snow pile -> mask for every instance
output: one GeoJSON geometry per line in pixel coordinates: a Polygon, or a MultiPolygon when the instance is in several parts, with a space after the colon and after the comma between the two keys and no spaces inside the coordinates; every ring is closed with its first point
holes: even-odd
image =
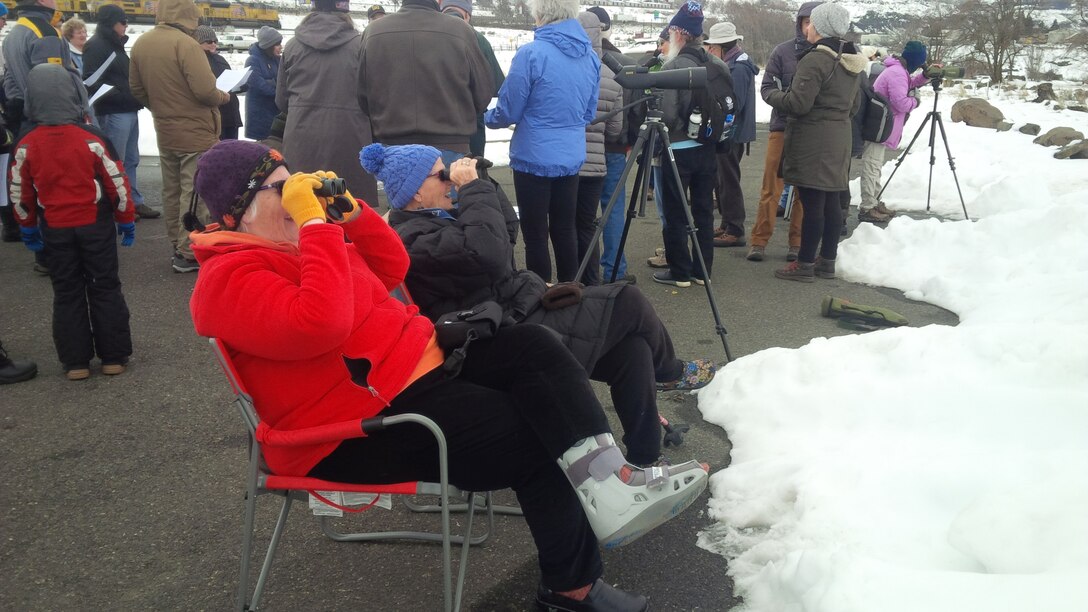
{"type": "MultiPolygon", "coordinates": [[[[797,350],[773,349],[742,358],[725,367],[698,400],[706,420],[725,427],[734,445],[732,466],[712,476],[710,512],[718,524],[700,535],[700,545],[730,558],[730,572],[749,609],[771,611],[1078,611],[1088,609],[1088,339],[1088,163],[1060,160],[1022,134],[993,132],[951,123],[944,114],[972,222],[964,222],[942,149],[934,179],[934,210],[958,221],[895,219],[884,229],[865,224],[840,246],[839,271],[848,280],[898,288],[909,297],[948,307],[962,318],[959,327],[904,328],[815,341],[797,350]]],[[[907,158],[893,182],[895,197],[885,198],[893,208],[924,209],[929,142],[920,139],[923,150],[907,158]]],[[[997,104],[1013,118],[1015,105],[997,104]]]]}

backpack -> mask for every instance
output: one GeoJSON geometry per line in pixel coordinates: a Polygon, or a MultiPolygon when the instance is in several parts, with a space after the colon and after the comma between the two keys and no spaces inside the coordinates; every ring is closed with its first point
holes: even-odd
{"type": "Polygon", "coordinates": [[[889,137],[893,128],[893,112],[887,99],[875,91],[869,78],[864,76],[859,79],[863,99],[860,112],[861,118],[861,136],[864,141],[876,143],[884,143],[889,137]]]}
{"type": "Polygon", "coordinates": [[[699,65],[706,68],[707,78],[706,88],[692,90],[691,104],[686,113],[681,118],[685,125],[693,110],[699,108],[702,118],[699,133],[695,140],[700,143],[717,145],[728,141],[732,138],[735,107],[735,95],[731,75],[727,67],[713,61],[704,49],[685,46],[680,52],[694,58],[699,65]]]}

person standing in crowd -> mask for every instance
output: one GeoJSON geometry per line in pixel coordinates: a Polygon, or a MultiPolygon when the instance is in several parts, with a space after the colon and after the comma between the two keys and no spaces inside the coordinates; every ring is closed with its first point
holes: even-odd
{"type": "Polygon", "coordinates": [[[252,71],[247,81],[246,102],[246,122],[245,137],[254,140],[263,140],[269,137],[272,123],[279,111],[275,102],[276,86],[282,50],[282,34],[274,28],[264,26],[258,31],[256,44],[251,45],[245,64],[252,71]]]}
{"type": "MultiPolygon", "coordinates": [[[[85,117],[90,114],[85,88],[72,58],[70,48],[56,27],[61,23],[62,15],[56,8],[56,0],[19,0],[16,5],[19,18],[4,39],[2,51],[5,67],[3,76],[4,98],[4,116],[8,128],[16,138],[34,126],[25,117],[28,100],[28,84],[29,72],[33,67],[45,63],[60,65],[71,72],[71,78],[76,82],[85,117]]],[[[41,275],[49,275],[48,249],[35,251],[34,271],[41,275]]],[[[4,206],[0,210],[7,218],[5,224],[10,220],[14,224],[10,208],[4,206]]]]}
{"type": "Polygon", "coordinates": [[[738,33],[735,25],[729,22],[719,22],[711,27],[708,39],[703,42],[709,53],[725,62],[729,66],[735,94],[735,104],[732,135],[728,142],[720,144],[717,151],[717,174],[716,193],[718,210],[722,218],[720,226],[715,230],[714,247],[737,247],[745,245],[745,209],[743,192],[741,184],[741,160],[756,137],[755,115],[756,97],[754,77],[760,72],[739,43],[745,39],[738,33]]]}
{"type": "Polygon", "coordinates": [[[86,23],[77,17],[72,17],[63,23],[61,27],[61,32],[63,37],[67,42],[75,66],[78,72],[83,73],[83,51],[88,39],[88,32],[86,23]]]}
{"type": "MultiPolygon", "coordinates": [[[[494,89],[496,93],[505,80],[505,76],[494,53],[492,46],[485,36],[473,27],[481,51],[491,70],[492,80],[494,89]]],[[[443,13],[456,16],[462,19],[471,26],[472,5],[471,0],[441,0],[441,9],[443,13]]],[[[486,129],[482,111],[477,116],[476,131],[469,141],[470,154],[475,157],[484,156],[486,143],[486,129]]]]}
{"type": "Polygon", "coordinates": [[[126,177],[105,135],[92,125],[84,124],[83,99],[78,85],[65,68],[49,63],[37,66],[29,72],[27,117],[35,126],[18,141],[10,174],[11,196],[25,245],[32,250],[50,249],[51,276],[54,295],[52,325],[57,354],[69,380],[84,380],[90,376],[89,363],[96,354],[101,360],[103,374],[116,375],[124,371],[132,350],[128,308],[123,296],[118,271],[117,236],[122,235],[122,246],[132,246],[135,239],[135,217],[126,177]]]}
{"type": "MultiPolygon", "coordinates": [[[[597,226],[597,219],[603,185],[607,171],[605,152],[605,140],[617,138],[621,134],[623,127],[622,114],[616,113],[604,121],[587,125],[585,129],[586,145],[586,160],[578,174],[577,206],[575,220],[579,263],[587,253],[592,253],[588,265],[580,281],[586,285],[596,285],[601,283],[600,270],[600,246],[592,242],[597,226]]],[[[622,105],[622,88],[615,82],[613,70],[602,64],[600,68],[598,100],[596,118],[601,119],[622,105]]],[[[595,13],[586,11],[577,16],[598,57],[602,56],[600,21],[595,13]]]]}
{"type": "Polygon", "coordinates": [[[358,105],[369,118],[375,141],[385,144],[426,144],[442,150],[446,160],[450,161],[470,153],[470,140],[477,132],[477,116],[484,111],[496,91],[490,67],[479,44],[476,32],[465,22],[439,13],[437,0],[404,0],[399,11],[367,26],[363,36],[363,48],[358,73],[358,105]],[[437,113],[434,104],[435,99],[442,100],[441,111],[437,113]],[[390,78],[390,66],[397,66],[396,74],[390,78]]]}
{"type": "Polygon", "coordinates": [[[386,10],[380,5],[376,4],[370,6],[367,11],[367,16],[368,22],[372,22],[386,16],[386,10]]]}
{"type": "Polygon", "coordinates": [[[859,207],[858,221],[880,223],[889,221],[896,213],[886,208],[885,203],[876,199],[880,191],[881,170],[889,150],[896,150],[901,140],[906,116],[919,105],[917,89],[927,82],[924,71],[913,74],[925,65],[927,54],[925,46],[920,41],[908,41],[900,56],[890,56],[883,61],[883,69],[875,79],[873,90],[887,100],[893,114],[893,125],[891,133],[884,143],[865,142],[862,157],[861,190],[862,200],[859,207]]]}
{"type": "MultiPolygon", "coordinates": [[[[183,226],[182,215],[189,210],[193,192],[193,178],[199,156],[218,141],[221,131],[221,118],[218,108],[230,100],[230,95],[216,88],[216,80],[208,60],[193,35],[198,25],[199,11],[192,0],[160,0],[157,6],[155,27],[139,37],[132,49],[129,80],[133,97],[151,110],[157,137],[162,178],[162,200],[168,237],[174,249],[170,266],[178,273],[194,272],[200,269],[190,247],[188,230],[183,226]]],[[[205,216],[204,205],[197,199],[198,216],[205,216]]]]}
{"type": "Polygon", "coordinates": [[[763,91],[764,101],[787,116],[782,169],[783,178],[799,191],[804,214],[801,248],[797,260],[774,272],[778,279],[813,282],[815,277],[834,278],[836,253],[842,220],[841,202],[849,197],[849,168],[852,142],[851,119],[861,105],[857,77],[866,68],[866,61],[853,44],[844,39],[850,27],[849,11],[837,3],[825,3],[815,8],[806,27],[806,39],[814,46],[800,59],[791,87],[785,91],[772,87],[763,91]]]}
{"type": "MultiPolygon", "coordinates": [[[[230,69],[229,63],[218,51],[218,40],[217,35],[211,27],[206,25],[200,25],[195,29],[194,37],[204,51],[213,74],[217,79],[224,72],[230,69]]],[[[239,130],[242,125],[239,97],[235,92],[229,92],[229,102],[219,106],[221,125],[219,140],[237,139],[239,130]]]]}
{"type": "MultiPolygon", "coordinates": [[[[689,118],[694,111],[691,90],[665,90],[662,100],[663,121],[668,128],[672,152],[680,175],[680,184],[669,167],[664,167],[658,192],[665,219],[662,234],[669,268],[653,275],[654,282],[680,287],[689,287],[692,281],[702,286],[711,275],[714,252],[714,204],[713,191],[716,180],[716,145],[700,143],[688,135],[689,118]],[[696,230],[696,242],[689,247],[688,219],[683,207],[683,195],[686,190],[689,194],[689,203],[696,230]],[[700,250],[706,269],[701,269],[695,248],[700,250]]],[[[700,4],[690,1],[681,6],[669,24],[670,47],[662,70],[692,68],[717,63],[725,75],[729,74],[728,66],[704,50],[701,44],[704,18],[700,4]]]]}
{"type": "MultiPolygon", "coordinates": [[[[376,180],[362,169],[356,161],[359,149],[372,142],[370,117],[359,111],[357,104],[358,86],[354,78],[359,66],[362,38],[350,16],[348,0],[313,0],[313,9],[296,28],[295,35],[284,48],[276,84],[276,104],[279,110],[287,113],[283,140],[284,154],[296,169],[303,171],[330,170],[345,180],[352,190],[373,206],[379,203],[376,180]]],[[[418,86],[417,76],[398,69],[403,81],[412,83],[413,88],[418,86]]],[[[391,67],[400,66],[398,57],[383,66],[383,74],[388,75],[391,67]]],[[[446,115],[429,106],[425,111],[438,120],[446,115]]],[[[393,79],[382,79],[386,84],[393,79]]]]}
{"type": "Polygon", "coordinates": [[[84,78],[88,83],[89,94],[93,95],[101,87],[108,85],[113,88],[95,102],[94,108],[99,127],[105,132],[118,156],[123,162],[138,218],[151,219],[160,217],[161,213],[147,205],[138,188],[137,171],[140,161],[138,111],[144,106],[132,95],[129,80],[129,56],[126,50],[128,19],[122,8],[113,4],[101,5],[96,14],[96,32],[85,45],[84,60],[84,78]]]}
{"type": "MultiPolygon", "coordinates": [[[[619,251],[623,227],[625,223],[627,204],[625,186],[618,182],[627,161],[627,149],[633,144],[632,127],[635,135],[639,126],[631,126],[628,121],[628,110],[621,113],[623,123],[620,134],[612,137],[606,136],[604,147],[605,153],[606,172],[602,188],[600,201],[602,213],[606,210],[608,202],[617,191],[616,204],[608,218],[603,220],[605,228],[602,234],[602,245],[601,263],[603,277],[606,281],[612,278],[615,271],[615,279],[630,282],[636,281],[634,275],[628,275],[626,256],[619,251]],[[619,261],[615,268],[617,254],[619,254],[619,261]]],[[[610,38],[612,32],[610,16],[605,9],[596,6],[586,10],[597,15],[600,24],[602,57],[609,56],[622,65],[635,65],[635,61],[621,52],[611,43],[610,38]]],[[[631,90],[622,90],[621,107],[632,102],[631,90]]]]}
{"type": "Polygon", "coordinates": [[[530,0],[530,9],[537,26],[533,41],[520,47],[514,56],[508,77],[499,93],[497,105],[485,114],[486,126],[496,129],[515,125],[510,147],[510,161],[525,243],[526,267],[546,280],[573,281],[578,268],[575,214],[579,172],[586,158],[585,127],[596,115],[599,86],[600,61],[582,27],[575,18],[578,13],[578,0],[530,0]],[[549,234],[555,251],[556,273],[554,278],[548,246],[549,234]]]}
{"type": "MultiPolygon", "coordinates": [[[[750,234],[750,246],[746,258],[750,261],[764,261],[766,247],[773,234],[778,203],[784,192],[785,183],[779,173],[785,137],[786,120],[781,111],[772,108],[759,205],[755,223],[750,234]]],[[[761,94],[771,89],[788,89],[792,83],[798,60],[813,46],[807,41],[804,31],[808,24],[812,10],[824,2],[803,2],[798,11],[795,22],[795,38],[778,44],[772,51],[764,70],[761,88],[761,94]]],[[[803,217],[802,206],[793,205],[789,222],[787,261],[795,261],[800,248],[803,217]]],[[[794,198],[795,205],[798,198],[796,192],[794,198]]]]}

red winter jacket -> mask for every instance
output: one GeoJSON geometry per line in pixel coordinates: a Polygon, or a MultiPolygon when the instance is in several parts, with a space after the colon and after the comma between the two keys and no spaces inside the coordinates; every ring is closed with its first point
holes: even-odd
{"type": "MultiPolygon", "coordinates": [[[[199,335],[220,338],[227,346],[243,382],[248,387],[263,422],[278,430],[291,430],[374,416],[410,382],[434,336],[433,325],[413,307],[391,298],[388,292],[402,282],[410,262],[398,235],[367,205],[361,202],[361,217],[343,226],[321,223],[301,228],[298,247],[234,232],[193,233],[193,251],[202,267],[189,306],[199,335]],[[343,357],[368,360],[372,365],[367,379],[370,389],[352,383],[343,357]],[[344,244],[345,232],[353,243],[344,244]]],[[[265,458],[273,472],[283,475],[304,475],[336,448],[337,442],[301,447],[278,447],[264,444],[265,458]]]]}
{"type": "Polygon", "coordinates": [[[99,203],[104,197],[113,210],[114,220],[119,223],[133,222],[135,213],[127,177],[121,163],[114,158],[104,136],[93,126],[70,124],[66,125],[41,125],[31,130],[17,143],[10,172],[10,197],[18,221],[22,227],[37,227],[38,205],[42,207],[47,226],[58,228],[77,227],[93,224],[99,216],[99,203]]]}

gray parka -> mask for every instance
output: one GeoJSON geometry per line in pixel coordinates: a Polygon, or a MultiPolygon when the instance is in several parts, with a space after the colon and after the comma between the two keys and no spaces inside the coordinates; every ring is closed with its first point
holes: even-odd
{"type": "MultiPolygon", "coordinates": [[[[579,172],[579,176],[594,177],[604,177],[607,173],[605,150],[605,141],[615,139],[621,135],[623,128],[623,120],[622,113],[617,113],[604,122],[587,124],[586,129],[586,160],[579,172]]],[[[599,79],[600,85],[596,115],[597,120],[620,107],[623,99],[623,90],[614,79],[615,73],[602,62],[599,79]]],[[[599,59],[603,56],[601,31],[599,18],[593,13],[583,12],[577,16],[599,59]]]]}
{"type": "Polygon", "coordinates": [[[782,176],[787,184],[834,192],[848,189],[852,136],[852,117],[860,107],[858,76],[868,62],[852,45],[833,38],[820,40],[799,62],[789,91],[763,90],[764,100],[786,117],[785,142],[782,165],[782,176]]]}
{"type": "Polygon", "coordinates": [[[344,179],[353,195],[375,207],[379,204],[376,180],[359,165],[359,151],[372,142],[370,118],[358,108],[356,74],[361,50],[362,36],[346,18],[344,13],[330,12],[311,12],[297,27],[294,38],[288,42],[283,51],[276,86],[276,106],[288,114],[283,140],[284,157],[292,171],[312,172],[319,170],[331,170],[344,179]]]}

